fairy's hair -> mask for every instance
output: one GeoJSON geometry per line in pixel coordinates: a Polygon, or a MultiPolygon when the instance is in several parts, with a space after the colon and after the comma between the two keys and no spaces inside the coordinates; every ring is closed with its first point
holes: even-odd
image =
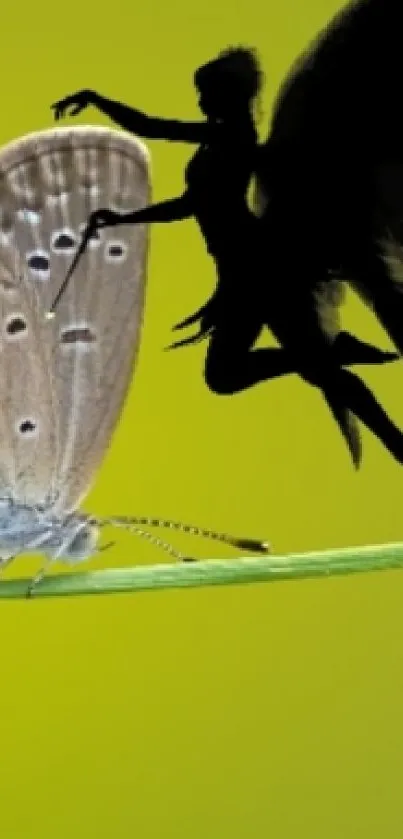
{"type": "Polygon", "coordinates": [[[227,90],[232,90],[236,95],[250,101],[256,98],[260,92],[264,81],[264,75],[256,51],[251,48],[239,46],[226,48],[214,59],[199,67],[194,74],[194,82],[197,90],[208,89],[220,84],[227,90]]]}

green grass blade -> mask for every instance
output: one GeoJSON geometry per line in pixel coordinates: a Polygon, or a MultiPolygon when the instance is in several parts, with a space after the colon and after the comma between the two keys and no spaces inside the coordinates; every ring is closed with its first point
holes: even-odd
{"type": "MultiPolygon", "coordinates": [[[[46,597],[122,593],[155,590],[269,582],[325,577],[375,571],[395,570],[403,567],[403,543],[347,548],[343,549],[268,557],[238,558],[231,560],[212,560],[187,563],[150,565],[85,572],[75,572],[43,577],[32,593],[34,598],[46,597]]],[[[0,598],[24,598],[30,581],[26,579],[0,581],[0,598]]]]}

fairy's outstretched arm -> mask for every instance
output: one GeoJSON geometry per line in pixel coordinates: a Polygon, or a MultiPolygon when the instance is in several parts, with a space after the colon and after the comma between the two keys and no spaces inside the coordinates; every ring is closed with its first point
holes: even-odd
{"type": "Polygon", "coordinates": [[[126,224],[167,223],[183,220],[189,218],[193,215],[193,206],[189,195],[185,192],[182,196],[146,206],[146,207],[133,211],[122,213],[117,212],[107,209],[100,209],[92,213],[88,220],[86,229],[83,235],[83,247],[93,233],[98,229],[126,224]]]}
{"type": "Polygon", "coordinates": [[[145,207],[132,212],[120,213],[107,209],[99,209],[91,214],[83,233],[81,242],[57,295],[53,302],[48,315],[53,315],[58,304],[78,264],[86,250],[91,237],[96,230],[107,227],[113,227],[124,224],[159,223],[167,223],[182,220],[193,215],[192,203],[188,194],[184,192],[182,196],[145,207]]]}
{"type": "Polygon", "coordinates": [[[173,199],[169,199],[131,212],[119,213],[106,209],[99,209],[90,215],[87,226],[91,231],[105,227],[115,226],[123,224],[167,223],[186,219],[193,215],[193,207],[189,196],[186,192],[184,195],[173,199]]]}
{"type": "Polygon", "coordinates": [[[192,122],[167,119],[149,116],[141,111],[101,95],[91,90],[81,90],[60,100],[52,105],[56,120],[67,115],[76,115],[90,105],[94,106],[102,113],[109,117],[122,128],[145,139],[161,139],[185,143],[200,144],[208,142],[216,125],[208,122],[192,122]]]}

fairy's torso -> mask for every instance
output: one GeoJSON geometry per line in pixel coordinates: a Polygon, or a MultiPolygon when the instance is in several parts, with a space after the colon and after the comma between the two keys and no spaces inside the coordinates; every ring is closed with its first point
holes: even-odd
{"type": "Polygon", "coordinates": [[[247,205],[247,193],[251,177],[254,171],[256,151],[256,135],[253,127],[230,128],[223,124],[217,124],[214,129],[212,141],[200,146],[187,165],[185,172],[186,192],[191,199],[195,217],[204,236],[209,252],[218,257],[223,253],[228,253],[228,246],[237,242],[239,247],[239,236],[244,237],[250,224],[252,217],[247,205]]]}

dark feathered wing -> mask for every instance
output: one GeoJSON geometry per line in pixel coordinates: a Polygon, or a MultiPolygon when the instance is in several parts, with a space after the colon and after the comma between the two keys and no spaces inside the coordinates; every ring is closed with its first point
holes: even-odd
{"type": "Polygon", "coordinates": [[[306,241],[315,236],[324,266],[338,269],[371,307],[399,350],[403,351],[403,81],[403,3],[398,0],[359,0],[342,9],[295,64],[281,88],[274,107],[271,129],[266,142],[260,147],[257,165],[256,211],[264,217],[269,200],[275,213],[291,214],[290,235],[297,235],[295,221],[299,220],[298,235],[306,241]]]}
{"type": "MultiPolygon", "coordinates": [[[[274,107],[269,136],[259,149],[256,170],[255,206],[271,248],[274,220],[284,251],[300,250],[302,270],[290,282],[314,286],[318,319],[326,331],[326,321],[334,321],[338,304],[326,288],[326,278],[335,271],[355,288],[373,310],[399,351],[403,352],[403,162],[403,3],[398,0],[359,0],[343,8],[296,62],[281,88],[274,107]],[[314,274],[322,278],[319,284],[308,276],[311,254],[319,270],[314,274]]],[[[332,411],[346,434],[347,413],[341,423],[340,408],[333,404],[332,411]]]]}

